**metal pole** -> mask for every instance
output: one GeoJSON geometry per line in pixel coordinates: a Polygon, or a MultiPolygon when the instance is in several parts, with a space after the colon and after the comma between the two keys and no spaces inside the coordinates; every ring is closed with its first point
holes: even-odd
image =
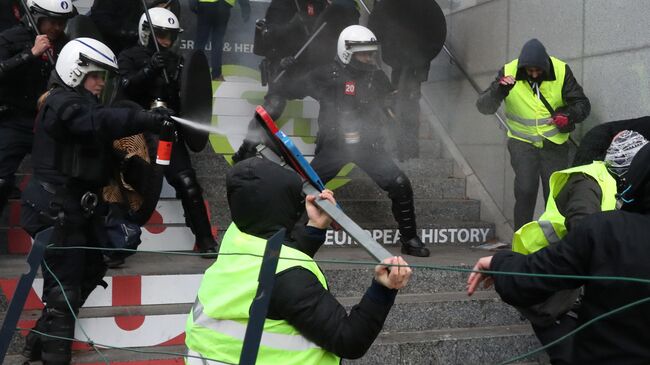
{"type": "Polygon", "coordinates": [[[0,330],[0,363],[3,363],[11,340],[15,333],[17,324],[38,270],[45,254],[46,247],[50,240],[54,228],[49,228],[36,235],[33,245],[27,258],[27,262],[30,268],[29,272],[22,274],[19,280],[0,330]]]}
{"type": "MultiPolygon", "coordinates": [[[[327,24],[327,22],[323,22],[323,23],[310,37],[294,56],[295,59],[297,59],[311,43],[327,24]]],[[[286,70],[282,70],[280,74],[273,80],[274,83],[278,81],[286,72],[286,70]]]]}
{"type": "MultiPolygon", "coordinates": [[[[37,36],[41,34],[38,28],[38,24],[35,21],[31,13],[29,8],[26,3],[26,0],[20,0],[21,5],[24,9],[25,11],[25,15],[28,21],[28,22],[34,31],[37,36]]],[[[50,48],[45,51],[46,56],[48,60],[52,66],[55,66],[55,62],[53,52],[50,48]]]]}
{"type": "MultiPolygon", "coordinates": [[[[156,37],[154,28],[145,0],[141,0],[149,27],[156,51],[156,52],[160,52],[160,50],[156,37]]],[[[163,75],[166,83],[169,84],[169,78],[167,74],[167,71],[165,67],[163,67],[163,75]]]]}

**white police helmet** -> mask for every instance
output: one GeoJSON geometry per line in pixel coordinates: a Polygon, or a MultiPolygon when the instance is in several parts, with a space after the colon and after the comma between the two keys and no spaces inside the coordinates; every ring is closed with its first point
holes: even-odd
{"type": "Polygon", "coordinates": [[[53,18],[69,19],[77,14],[77,12],[71,0],[28,0],[27,5],[37,24],[39,19],[48,17],[53,18]]]}
{"type": "MultiPolygon", "coordinates": [[[[179,20],[173,12],[164,8],[156,7],[148,10],[154,30],[154,31],[158,37],[166,33],[171,36],[172,41],[175,41],[178,35],[182,30],[180,27],[179,20]]],[[[151,33],[146,14],[143,13],[140,19],[138,28],[139,40],[140,44],[144,46],[148,45],[151,33]]]]}
{"type": "Polygon", "coordinates": [[[337,46],[337,56],[341,63],[345,65],[351,64],[354,65],[354,61],[353,54],[359,52],[377,52],[379,49],[379,43],[374,33],[364,26],[356,25],[352,25],[345,28],[339,35],[337,46]]]}
{"type": "Polygon", "coordinates": [[[96,39],[82,37],[74,39],[67,43],[63,48],[60,53],[56,63],[56,71],[61,80],[68,86],[74,88],[80,85],[88,73],[99,71],[106,71],[117,72],[118,68],[116,57],[109,47],[96,39]]]}
{"type": "Polygon", "coordinates": [[[606,152],[605,162],[610,172],[617,176],[621,176],[626,173],[634,157],[641,148],[649,142],[642,135],[635,131],[627,130],[623,130],[615,136],[606,152]]]}

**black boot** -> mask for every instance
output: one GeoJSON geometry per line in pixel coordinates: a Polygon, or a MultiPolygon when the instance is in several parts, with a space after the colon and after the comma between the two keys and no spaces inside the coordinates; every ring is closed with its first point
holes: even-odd
{"type": "Polygon", "coordinates": [[[204,253],[203,258],[214,258],[216,252],[217,244],[213,236],[202,194],[202,190],[193,171],[187,170],[178,174],[180,184],[176,186],[177,191],[181,197],[183,207],[185,212],[186,224],[190,227],[196,238],[195,242],[198,248],[200,253],[204,253]]]}
{"type": "Polygon", "coordinates": [[[409,239],[400,239],[401,247],[401,252],[406,255],[422,257],[430,257],[430,252],[428,248],[426,248],[424,244],[418,236],[416,236],[409,239]]]}
{"type": "MultiPolygon", "coordinates": [[[[41,361],[42,343],[41,335],[37,333],[33,332],[29,332],[26,337],[25,344],[22,351],[22,354],[26,361],[41,361]]],[[[37,331],[42,332],[44,328],[43,327],[46,315],[46,311],[47,310],[43,309],[41,316],[37,321],[33,329],[37,331]]]]}
{"type": "Polygon", "coordinates": [[[431,254],[417,235],[412,188],[410,182],[406,176],[402,173],[395,180],[389,190],[389,196],[392,201],[392,211],[396,221],[397,221],[400,234],[400,242],[402,245],[401,252],[408,255],[424,257],[427,257],[431,254]]]}
{"type": "Polygon", "coordinates": [[[42,347],[41,358],[44,365],[66,365],[70,364],[72,356],[71,347],[73,341],[67,340],[74,338],[75,318],[72,311],[77,315],[80,305],[80,290],[77,288],[64,288],[63,290],[58,286],[43,294],[47,304],[45,310],[45,318],[43,321],[43,332],[53,337],[41,336],[42,347]]]}

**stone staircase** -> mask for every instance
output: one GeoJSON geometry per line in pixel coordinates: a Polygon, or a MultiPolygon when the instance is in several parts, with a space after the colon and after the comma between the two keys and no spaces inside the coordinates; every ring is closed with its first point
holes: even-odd
{"type": "MultiPolygon", "coordinates": [[[[407,288],[401,291],[382,333],[369,352],[362,359],[343,362],[348,364],[493,364],[509,359],[539,346],[527,322],[522,321],[514,309],[501,302],[493,291],[482,291],[470,298],[464,293],[466,273],[418,268],[407,288]]],[[[113,347],[101,350],[103,358],[83,343],[75,343],[74,364],[104,364],[106,359],[112,364],[182,364],[185,319],[195,298],[203,271],[214,261],[192,256],[164,255],[153,253],[140,253],[129,258],[124,266],[107,272],[108,289],[96,289],[80,312],[76,338],[85,339],[81,327],[95,343],[113,347]],[[128,352],[114,348],[124,347],[141,352],[128,352]]],[[[441,158],[441,144],[423,127],[420,158],[400,165],[411,180],[414,188],[420,233],[433,252],[430,258],[407,257],[408,263],[467,268],[487,252],[473,247],[495,238],[493,223],[479,221],[480,203],[465,198],[465,179],[455,173],[454,161],[441,158]]],[[[209,206],[214,230],[221,236],[230,223],[225,194],[225,173],[230,155],[240,142],[255,105],[260,103],[265,91],[248,79],[231,77],[226,73],[228,82],[215,84],[214,123],[229,136],[211,136],[209,147],[192,157],[209,206]]],[[[349,165],[329,184],[345,212],[391,251],[398,254],[396,226],[390,213],[390,203],[385,194],[362,172],[349,165]]],[[[144,228],[142,250],[190,251],[194,238],[185,226],[180,203],[167,186],[154,216],[144,228]]],[[[24,260],[31,241],[18,228],[19,206],[15,200],[0,224],[0,319],[4,316],[18,277],[24,269],[24,260]]],[[[332,291],[347,308],[359,302],[372,277],[372,265],[365,266],[321,263],[332,291]]],[[[309,159],[313,153],[317,104],[312,99],[301,102],[290,102],[280,123],[309,159]]],[[[322,260],[371,261],[369,256],[341,232],[328,232],[327,242],[315,258],[322,260]]],[[[22,315],[19,328],[31,327],[43,308],[39,297],[42,284],[39,274],[22,315]]],[[[15,335],[5,364],[22,364],[19,354],[25,332],[15,335]]],[[[29,179],[29,168],[26,162],[21,179],[29,179]]],[[[544,362],[544,357],[537,356],[525,361],[544,362]]]]}

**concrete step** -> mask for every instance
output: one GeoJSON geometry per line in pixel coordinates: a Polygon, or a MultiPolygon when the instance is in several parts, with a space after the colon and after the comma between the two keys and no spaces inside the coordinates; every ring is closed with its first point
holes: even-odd
{"type": "MultiPolygon", "coordinates": [[[[416,364],[433,364],[472,365],[495,364],[521,355],[540,346],[538,342],[527,325],[505,326],[478,328],[405,332],[382,333],[363,358],[356,360],[343,360],[342,364],[385,364],[389,365],[416,364]]],[[[76,352],[73,358],[73,364],[87,365],[104,364],[106,360],[115,365],[129,364],[138,365],[150,364],[165,365],[180,365],[186,348],[180,344],[176,346],[155,346],[135,348],[139,353],[115,349],[101,349],[102,357],[93,351],[76,352]]],[[[524,364],[547,364],[545,355],[535,355],[524,364]]],[[[5,360],[5,365],[22,365],[22,356],[12,355],[5,360]]]]}
{"type": "MultiPolygon", "coordinates": [[[[397,163],[401,170],[408,176],[411,181],[416,181],[422,179],[453,177],[453,173],[454,165],[453,160],[448,159],[430,158],[421,158],[397,163]]],[[[221,155],[213,153],[192,154],[192,163],[199,177],[203,178],[208,177],[221,177],[225,178],[225,174],[231,166],[227,160],[232,155],[221,155]]],[[[338,177],[346,178],[367,177],[367,175],[358,167],[351,168],[345,167],[339,172],[338,177]]]]}
{"type": "MultiPolygon", "coordinates": [[[[139,347],[154,344],[163,344],[167,346],[182,344],[180,337],[184,331],[186,318],[191,309],[196,294],[186,297],[185,303],[131,306],[84,307],[79,312],[75,338],[85,340],[84,331],[92,341],[117,347],[139,347]]],[[[471,299],[464,293],[451,293],[421,294],[399,294],[382,330],[386,332],[401,331],[423,331],[454,328],[471,328],[488,326],[519,325],[524,323],[514,309],[500,301],[494,292],[481,292],[471,299]]],[[[21,322],[23,328],[38,319],[42,310],[29,310],[22,313],[21,322]]],[[[12,341],[11,354],[17,353],[24,345],[24,337],[16,335],[12,341]]],[[[338,299],[349,310],[361,301],[361,297],[347,297],[338,299]]],[[[83,344],[78,344],[76,348],[84,348],[83,344]]]]}
{"type": "MultiPolygon", "coordinates": [[[[429,177],[426,179],[415,179],[411,181],[413,192],[416,199],[463,199],[466,197],[465,192],[465,179],[449,177],[429,177]]],[[[344,185],[334,188],[336,200],[384,200],[388,198],[387,193],[382,189],[371,179],[365,176],[360,176],[351,178],[339,178],[337,182],[343,183],[345,181],[344,185]]],[[[221,200],[225,199],[226,195],[226,178],[218,175],[210,176],[199,176],[200,182],[210,201],[221,200]]]]}
{"type": "MultiPolygon", "coordinates": [[[[97,307],[114,305],[116,300],[122,305],[150,305],[192,302],[202,274],[214,261],[185,254],[162,254],[141,252],[126,259],[126,263],[121,268],[108,270],[107,276],[108,290],[95,290],[88,300],[86,306],[97,307]],[[117,293],[123,293],[124,298],[116,297],[117,293]]],[[[431,257],[426,258],[403,256],[414,268],[414,273],[407,287],[402,290],[402,294],[425,294],[464,291],[467,274],[457,269],[469,270],[480,257],[490,255],[489,251],[468,248],[458,245],[441,244],[431,248],[431,257]]],[[[363,295],[372,279],[375,263],[363,249],[357,247],[337,248],[327,246],[321,248],[315,257],[327,276],[331,292],[338,297],[358,297],[363,295]]],[[[13,292],[13,286],[25,268],[25,255],[1,255],[0,260],[0,288],[5,292],[13,292]]],[[[39,302],[37,297],[31,297],[26,309],[39,309],[39,302]]],[[[40,274],[33,287],[35,293],[41,293],[42,281],[40,274]]],[[[399,247],[386,247],[391,252],[400,256],[399,247]]]]}
{"type": "MultiPolygon", "coordinates": [[[[427,331],[382,333],[363,358],[353,361],[344,359],[343,364],[384,364],[388,365],[409,364],[433,364],[478,365],[500,363],[525,353],[541,346],[527,324],[517,326],[504,326],[473,328],[461,328],[449,330],[435,330],[427,331]]],[[[532,358],[544,359],[544,355],[539,355],[532,358]]]]}

